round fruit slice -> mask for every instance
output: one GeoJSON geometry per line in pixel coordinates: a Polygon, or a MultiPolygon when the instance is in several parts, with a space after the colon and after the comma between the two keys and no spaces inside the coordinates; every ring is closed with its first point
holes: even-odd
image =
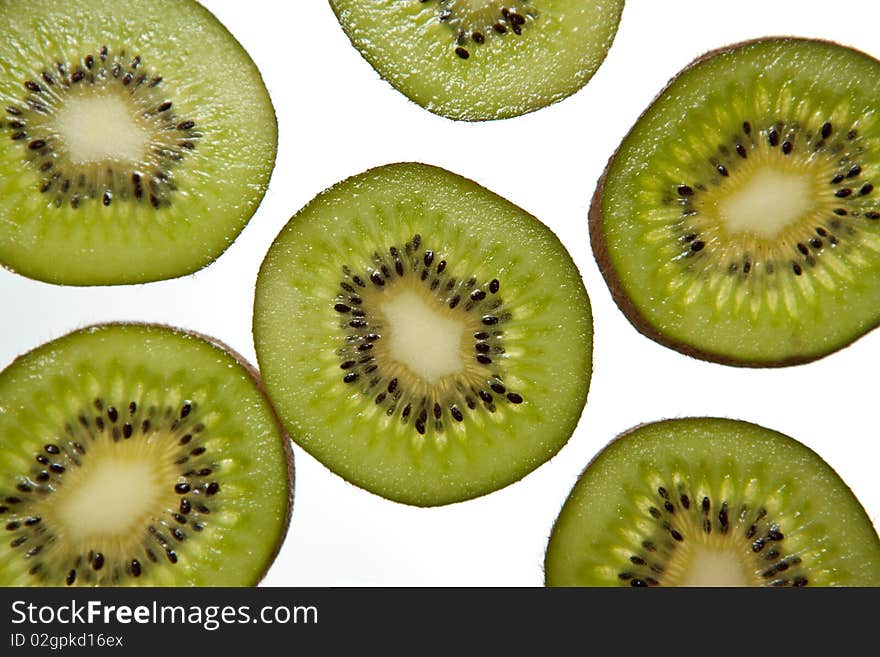
{"type": "Polygon", "coordinates": [[[577,268],[552,232],[528,213],[467,179],[423,164],[396,164],[375,169],[346,180],[321,194],[295,216],[275,240],[261,268],[256,289],[254,332],[257,354],[268,392],[295,441],[335,472],[354,484],[390,499],[423,506],[455,502],[488,493],[516,481],[553,456],[571,436],[584,405],[591,373],[592,323],[589,301],[577,268]]]}
{"type": "Polygon", "coordinates": [[[624,0],[382,0],[367,2],[360,0],[331,0],[331,4],[349,39],[379,74],[407,97],[431,111],[453,119],[473,121],[500,119],[532,112],[575,93],[588,82],[603,61],[617,32],[624,0]]]}
{"type": "Polygon", "coordinates": [[[28,352],[0,374],[0,578],[1,586],[50,585],[244,586],[257,584],[273,560],[287,531],[292,499],[292,457],[284,435],[252,369],[239,356],[198,336],[159,326],[113,324],[83,329],[28,352]]]}
{"type": "Polygon", "coordinates": [[[745,422],[711,418],[693,418],[645,424],[624,434],[604,449],[584,471],[561,511],[550,538],[545,561],[546,584],[552,586],[880,586],[880,540],[863,508],[843,481],[817,454],[788,436],[745,422]]]}
{"type": "Polygon", "coordinates": [[[880,322],[880,198],[874,184],[880,184],[880,123],[875,109],[880,95],[880,62],[861,53],[832,43],[794,39],[766,39],[707,54],[680,73],[637,122],[612,159],[594,197],[589,223],[596,257],[617,302],[633,324],[647,336],[690,355],[736,365],[777,366],[814,360],[852,342],[880,322]]]}
{"type": "Polygon", "coordinates": [[[50,0],[0,4],[0,26],[4,35],[0,48],[0,264],[26,276],[58,284],[95,285],[144,282],[186,275],[212,262],[231,244],[255,211],[264,194],[274,163],[278,133],[273,108],[256,66],[228,31],[205,9],[193,0],[157,3],[146,0],[129,0],[123,7],[110,0],[82,0],[74,4],[50,0]]]}

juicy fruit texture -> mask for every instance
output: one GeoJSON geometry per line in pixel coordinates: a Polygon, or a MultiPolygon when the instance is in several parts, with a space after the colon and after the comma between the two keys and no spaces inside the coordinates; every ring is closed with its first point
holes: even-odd
{"type": "Polygon", "coordinates": [[[772,366],[809,361],[847,345],[880,322],[880,198],[874,188],[880,168],[880,123],[876,109],[880,88],[880,62],[853,50],[825,42],[790,39],[770,39],[734,46],[705,56],[680,73],[637,122],[610,162],[594,198],[590,221],[594,251],[617,303],[640,331],[660,342],[691,355],[730,364],[772,366]]]}
{"type": "Polygon", "coordinates": [[[331,5],[351,42],[383,78],[412,100],[435,113],[454,119],[474,121],[506,118],[534,111],[573,94],[588,82],[603,61],[614,39],[624,4],[623,0],[373,0],[331,0],[331,5]]]}
{"type": "Polygon", "coordinates": [[[417,505],[437,505],[476,497],[515,482],[555,454],[570,437],[585,403],[591,371],[592,325],[589,301],[576,267],[558,239],[534,217],[473,182],[446,171],[422,164],[396,164],[375,169],[346,180],[321,194],[295,216],[276,239],[263,264],[257,281],[254,324],[255,345],[266,387],[293,439],[337,474],[365,489],[391,499],[417,505]]]}
{"type": "Polygon", "coordinates": [[[0,376],[0,585],[62,585],[239,586],[256,584],[269,566],[286,532],[292,495],[289,444],[251,372],[235,356],[197,336],[158,326],[117,324],[86,328],[42,346],[16,360],[0,376]]]}
{"type": "Polygon", "coordinates": [[[709,418],[661,421],[637,427],[608,445],[584,471],[561,511],[549,541],[545,563],[546,581],[549,586],[875,586],[880,585],[880,541],[867,515],[845,483],[817,454],[790,437],[746,422],[709,418]]]}
{"type": "Polygon", "coordinates": [[[257,68],[239,44],[209,12],[193,0],[164,1],[130,0],[123,11],[111,0],[86,0],[72,4],[49,0],[0,4],[0,24],[3,34],[0,51],[0,264],[26,276],[59,284],[90,285],[144,282],[185,275],[211,263],[228,247],[254,213],[266,189],[276,156],[277,128],[273,108],[257,68]]]}

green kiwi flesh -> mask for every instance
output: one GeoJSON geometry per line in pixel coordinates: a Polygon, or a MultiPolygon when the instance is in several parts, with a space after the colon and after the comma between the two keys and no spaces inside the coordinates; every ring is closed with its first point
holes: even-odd
{"type": "Polygon", "coordinates": [[[257,279],[254,318],[255,348],[266,388],[292,438],[331,470],[360,487],[390,499],[420,506],[441,505],[482,495],[516,481],[553,456],[571,436],[585,403],[592,364],[592,321],[589,301],[577,268],[556,236],[533,216],[468,179],[428,165],[407,163],[380,167],[352,177],[323,192],[292,218],[271,246],[257,279]]]}
{"type": "Polygon", "coordinates": [[[880,586],[880,540],[866,513],[845,483],[815,452],[788,436],[747,422],[712,418],[689,418],[642,425],[620,436],[602,451],[584,471],[564,505],[551,534],[545,560],[546,585],[553,586],[880,586]]]}
{"type": "Polygon", "coordinates": [[[287,440],[251,366],[218,343],[175,329],[151,325],[113,324],[85,328],[44,345],[16,359],[0,376],[0,586],[129,586],[247,586],[256,584],[270,565],[286,533],[292,501],[292,459],[287,440]]]}
{"type": "Polygon", "coordinates": [[[410,99],[434,113],[458,120],[477,121],[506,118],[534,111],[573,94],[587,83],[603,61],[613,41],[623,8],[624,0],[373,0],[331,0],[331,5],[349,39],[380,75],[410,99]]]}
{"type": "Polygon", "coordinates": [[[874,187],[880,179],[880,123],[876,109],[880,91],[880,62],[864,54],[832,43],[792,38],[770,38],[728,47],[702,57],[676,76],[636,123],[610,161],[594,197],[589,221],[594,253],[618,305],[637,328],[651,338],[693,356],[735,365],[778,366],[813,360],[845,346],[876,326],[880,318],[880,197],[874,187]]]}
{"type": "Polygon", "coordinates": [[[265,192],[276,156],[277,126],[272,105],[255,64],[229,32],[206,9],[193,0],[162,1],[132,0],[123,7],[111,0],[84,0],[74,3],[51,0],[0,3],[0,62],[0,263],[27,277],[60,284],[95,285],[145,282],[187,275],[212,262],[230,245],[254,213],[265,192]]]}

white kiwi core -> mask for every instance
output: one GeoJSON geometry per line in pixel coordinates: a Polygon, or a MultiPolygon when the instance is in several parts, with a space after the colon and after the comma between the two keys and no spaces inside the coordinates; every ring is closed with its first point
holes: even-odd
{"type": "Polygon", "coordinates": [[[389,356],[428,383],[435,383],[446,376],[458,374],[464,371],[463,348],[467,335],[467,323],[440,311],[437,305],[413,289],[403,289],[383,300],[379,306],[388,328],[387,342],[389,356]]]}
{"type": "Polygon", "coordinates": [[[153,440],[143,442],[115,441],[108,438],[93,446],[79,467],[68,469],[51,500],[42,501],[36,512],[48,520],[57,533],[62,534],[71,545],[88,545],[126,542],[140,537],[140,531],[162,509],[175,507],[177,501],[173,486],[177,473],[169,456],[167,437],[157,435],[153,440]]]}
{"type": "Polygon", "coordinates": [[[99,95],[70,95],[58,109],[54,118],[55,130],[64,146],[69,159],[76,164],[93,164],[111,161],[132,164],[143,160],[148,150],[150,139],[150,132],[145,122],[139,118],[133,107],[121,97],[113,92],[99,95]]]}
{"type": "Polygon", "coordinates": [[[754,585],[754,575],[749,573],[739,553],[730,547],[718,547],[703,545],[694,545],[691,550],[687,564],[684,568],[678,585],[685,587],[745,587],[754,585]]]}
{"type": "Polygon", "coordinates": [[[127,459],[107,458],[90,466],[90,476],[78,482],[71,482],[69,494],[60,496],[56,504],[55,514],[65,527],[67,535],[75,542],[98,536],[116,535],[136,529],[141,516],[157,507],[161,492],[155,470],[150,463],[136,462],[127,459]]]}
{"type": "Polygon", "coordinates": [[[759,238],[772,239],[788,227],[795,224],[814,209],[813,188],[813,176],[805,172],[781,170],[773,167],[765,166],[757,168],[735,189],[718,202],[718,211],[723,225],[730,233],[749,233],[759,238]]]}

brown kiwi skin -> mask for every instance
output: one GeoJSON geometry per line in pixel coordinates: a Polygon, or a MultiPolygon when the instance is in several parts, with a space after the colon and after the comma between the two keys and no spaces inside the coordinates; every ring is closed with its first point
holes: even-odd
{"type": "MultiPolygon", "coordinates": [[[[876,324],[850,340],[839,345],[830,351],[814,355],[796,355],[776,361],[761,361],[742,359],[698,348],[664,335],[641,313],[626,293],[610,258],[605,240],[601,204],[607,175],[620,149],[619,145],[608,161],[595,189],[588,215],[588,222],[591,244],[596,261],[616,304],[631,324],[641,333],[655,342],[691,357],[730,366],[757,368],[779,368],[813,362],[847,347],[866,335],[880,324],[876,324]]],[[[857,52],[872,60],[877,60],[867,53],[831,40],[785,36],[769,36],[739,42],[709,51],[695,59],[675,75],[654,98],[636,121],[633,127],[639,123],[644,115],[648,113],[669,88],[681,75],[707,60],[749,45],[770,41],[810,42],[843,47],[857,52]]],[[[621,141],[621,146],[632,131],[632,127],[621,141]]]]}
{"type": "MultiPolygon", "coordinates": [[[[290,437],[283,425],[272,402],[265,389],[260,373],[256,367],[237,351],[218,339],[202,333],[159,323],[141,322],[107,322],[88,325],[75,330],[71,333],[85,333],[109,327],[127,327],[132,326],[165,330],[181,335],[188,335],[203,340],[215,348],[231,356],[248,374],[267,403],[272,415],[273,420],[280,434],[285,455],[288,484],[287,510],[283,527],[273,551],[263,570],[250,586],[256,586],[261,582],[276,559],[289,530],[294,500],[294,484],[295,480],[294,461],[290,437]]],[[[11,362],[19,360],[20,356],[11,362]]]]}

